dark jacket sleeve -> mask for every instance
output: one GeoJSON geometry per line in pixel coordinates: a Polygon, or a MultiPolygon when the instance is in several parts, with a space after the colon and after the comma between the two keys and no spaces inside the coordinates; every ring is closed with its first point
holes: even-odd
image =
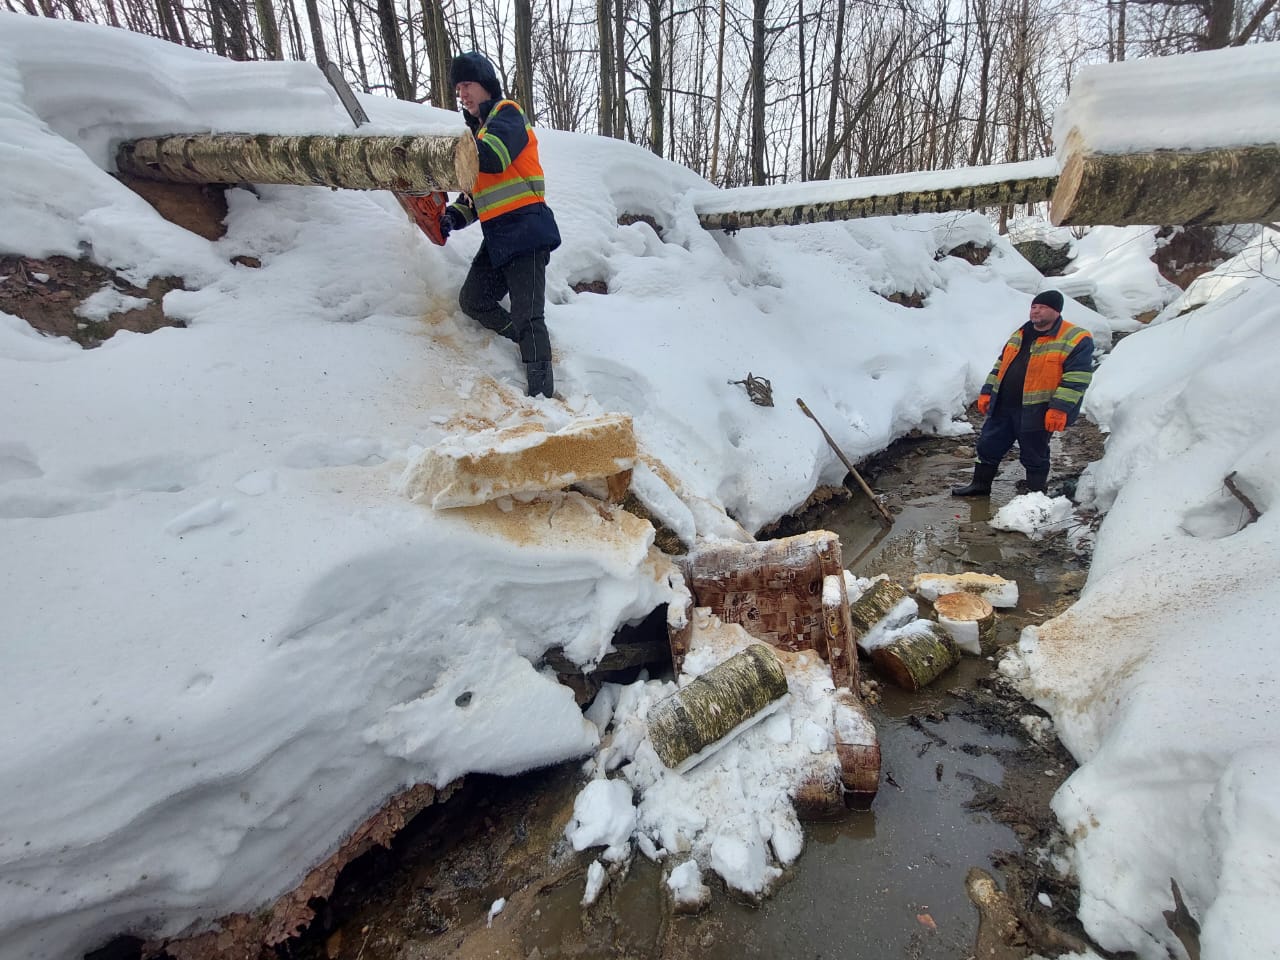
{"type": "Polygon", "coordinates": [[[1092,361],[1094,350],[1094,342],[1090,336],[1085,336],[1077,343],[1064,362],[1061,381],[1049,404],[1050,409],[1057,409],[1067,413],[1070,422],[1074,422],[1079,413],[1084,394],[1092,378],[1092,361]]]}

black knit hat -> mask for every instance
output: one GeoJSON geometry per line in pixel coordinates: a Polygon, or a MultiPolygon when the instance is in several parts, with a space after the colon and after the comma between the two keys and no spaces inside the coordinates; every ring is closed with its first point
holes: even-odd
{"type": "Polygon", "coordinates": [[[1040,304],[1048,306],[1056,312],[1061,314],[1064,303],[1064,299],[1063,294],[1056,290],[1048,290],[1040,293],[1032,300],[1032,305],[1040,304]]]}
{"type": "Polygon", "coordinates": [[[450,86],[455,87],[462,82],[474,82],[479,84],[495,99],[502,99],[502,90],[495,69],[489,60],[477,52],[468,52],[455,57],[452,62],[450,72],[450,86]]]}

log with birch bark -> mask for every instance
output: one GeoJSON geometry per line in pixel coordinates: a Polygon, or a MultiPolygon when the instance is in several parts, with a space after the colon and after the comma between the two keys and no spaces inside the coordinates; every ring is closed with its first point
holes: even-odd
{"type": "Polygon", "coordinates": [[[747,227],[791,225],[932,212],[968,211],[982,208],[1045,201],[1052,195],[1057,181],[1055,176],[1014,179],[962,187],[911,191],[884,195],[796,204],[759,209],[743,209],[729,212],[699,213],[699,223],[704,229],[731,231],[747,227]]]}
{"type": "Polygon", "coordinates": [[[721,663],[651,708],[647,720],[649,738],[658,756],[667,767],[684,772],[709,754],[707,749],[759,719],[763,710],[787,693],[787,683],[781,662],[767,645],[755,643],[721,663]]]}
{"type": "Polygon", "coordinates": [[[910,612],[913,617],[917,611],[913,602],[901,584],[885,578],[874,582],[857,600],[850,603],[850,618],[853,627],[859,637],[864,635],[898,608],[909,602],[913,605],[910,612]]]}
{"type": "Polygon", "coordinates": [[[963,652],[978,655],[987,655],[995,650],[995,614],[993,606],[984,598],[976,594],[964,592],[941,594],[932,602],[939,622],[963,652]]]}
{"type": "Polygon", "coordinates": [[[155,180],[185,183],[235,183],[317,185],[358,190],[388,190],[410,194],[452,190],[470,192],[478,171],[478,157],[473,136],[373,136],[236,134],[230,133],[153,137],[124,142],[118,148],[116,160],[120,173],[155,180]]]}
{"type": "Polygon", "coordinates": [[[896,685],[913,693],[926,686],[960,661],[959,649],[948,633],[939,625],[930,621],[916,621],[897,632],[889,642],[872,650],[870,655],[873,662],[896,685]]]}
{"type": "Polygon", "coordinates": [[[1087,152],[1078,133],[1068,134],[1066,159],[1051,201],[1051,221],[1056,225],[1205,224],[1266,223],[1280,217],[1280,143],[1201,150],[1164,150],[1127,154],[1104,154],[1087,152]]]}

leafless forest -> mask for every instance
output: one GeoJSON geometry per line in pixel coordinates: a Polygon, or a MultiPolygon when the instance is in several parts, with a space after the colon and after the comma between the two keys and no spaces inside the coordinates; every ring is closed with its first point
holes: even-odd
{"type": "Polygon", "coordinates": [[[882,174],[1031,159],[1051,152],[1052,117],[1078,68],[1087,63],[1224,47],[1280,37],[1279,0],[472,0],[3,0],[9,11],[109,24],[236,59],[333,60],[363,90],[454,109],[447,77],[450,56],[463,50],[480,49],[496,63],[506,86],[541,126],[624,137],[726,186],[882,174]]]}

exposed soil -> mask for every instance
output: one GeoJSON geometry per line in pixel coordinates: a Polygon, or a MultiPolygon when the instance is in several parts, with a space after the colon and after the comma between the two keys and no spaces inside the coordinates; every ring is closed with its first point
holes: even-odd
{"type": "Polygon", "coordinates": [[[139,287],[125,280],[117,274],[86,259],[75,260],[61,255],[40,259],[12,255],[0,257],[0,310],[25,319],[34,329],[44,334],[69,338],[87,348],[96,347],[120,330],[148,333],[163,327],[186,327],[186,321],[166,316],[162,304],[165,293],[183,287],[182,279],[174,277],[152,278],[145,287],[139,287]],[[126,308],[114,311],[102,319],[89,319],[76,313],[90,296],[107,287],[124,297],[134,298],[126,308]]]}

